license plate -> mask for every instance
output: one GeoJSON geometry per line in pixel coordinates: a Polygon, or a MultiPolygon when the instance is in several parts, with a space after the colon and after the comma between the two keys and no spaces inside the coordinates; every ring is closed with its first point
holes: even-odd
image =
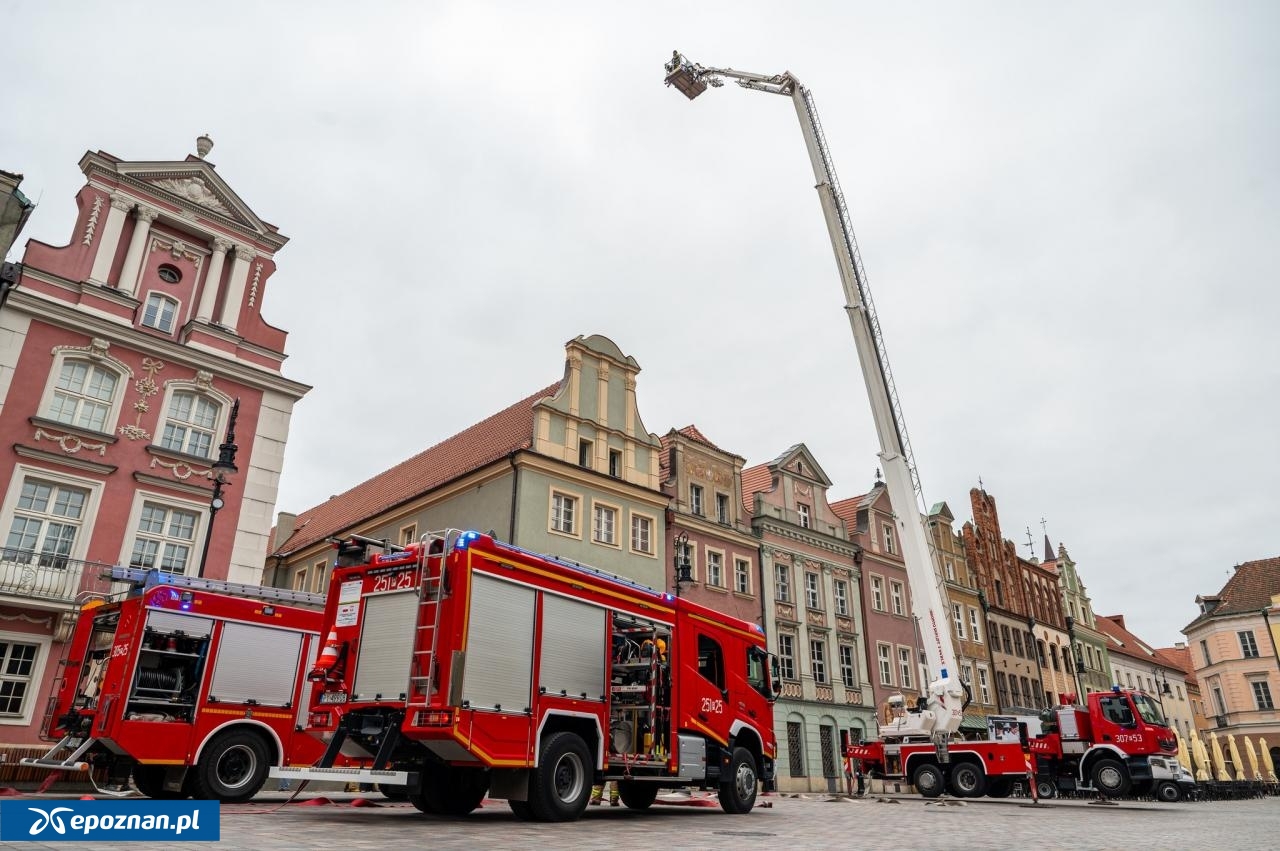
{"type": "Polygon", "coordinates": [[[343,692],[325,692],[320,695],[319,703],[324,704],[337,704],[346,703],[348,699],[347,693],[343,692]]]}

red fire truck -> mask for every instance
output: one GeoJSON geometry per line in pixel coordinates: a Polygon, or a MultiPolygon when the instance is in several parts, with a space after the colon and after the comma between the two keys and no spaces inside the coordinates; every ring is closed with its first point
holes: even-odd
{"type": "Polygon", "coordinates": [[[53,689],[44,734],[56,745],[41,758],[21,760],[23,765],[89,774],[106,769],[106,782],[98,790],[113,795],[125,791],[130,777],[139,791],[153,798],[193,797],[231,802],[248,800],[263,786],[270,764],[313,763],[324,751],[323,746],[301,731],[313,685],[306,680],[307,664],[317,649],[324,596],[116,566],[110,577],[131,586],[123,600],[89,602],[83,607],[53,689]],[[317,606],[312,610],[281,604],[288,602],[317,606]]]}
{"type": "Polygon", "coordinates": [[[759,781],[772,782],[776,749],[772,713],[774,675],[761,628],[688,601],[576,563],[533,553],[475,532],[438,532],[404,548],[358,536],[336,544],[340,548],[325,614],[326,643],[311,676],[323,685],[310,714],[307,729],[329,743],[319,767],[272,769],[272,777],[404,784],[415,807],[426,813],[463,815],[475,809],[486,795],[506,800],[518,817],[546,821],[574,820],[585,810],[593,783],[615,781],[626,807],[648,809],[662,787],[715,789],[726,812],[747,813],[755,803],[759,781]],[[370,769],[328,769],[341,754],[374,760],[370,769]]]}
{"type": "Polygon", "coordinates": [[[1086,705],[1064,705],[1043,711],[1030,731],[1027,722],[1012,716],[990,717],[988,738],[980,741],[952,741],[946,745],[948,761],[940,760],[935,742],[920,736],[894,736],[894,728],[910,729],[912,723],[893,721],[881,728],[881,740],[847,746],[846,753],[876,775],[912,783],[924,797],[936,797],[948,788],[958,797],[1007,797],[1015,782],[1027,783],[1034,771],[1037,795],[1048,798],[1067,791],[1095,791],[1111,797],[1152,794],[1163,800],[1177,801],[1181,793],[1176,737],[1165,720],[1157,702],[1146,693],[1115,688],[1110,692],[1089,693],[1086,705]]]}

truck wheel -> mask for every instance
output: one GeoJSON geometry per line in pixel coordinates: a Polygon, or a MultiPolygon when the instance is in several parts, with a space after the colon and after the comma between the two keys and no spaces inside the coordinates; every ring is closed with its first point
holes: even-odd
{"type": "Polygon", "coordinates": [[[1110,797],[1121,797],[1127,794],[1131,788],[1131,781],[1126,769],[1119,761],[1111,759],[1101,759],[1092,766],[1091,773],[1092,781],[1097,790],[1110,797]]]}
{"type": "Polygon", "coordinates": [[[985,774],[980,767],[972,763],[962,762],[952,767],[950,781],[950,788],[957,797],[966,798],[972,798],[981,797],[985,792],[987,783],[985,774]]]}
{"type": "Polygon", "coordinates": [[[529,821],[535,819],[527,801],[518,801],[510,798],[507,802],[509,807],[517,818],[524,821],[529,821]]]}
{"type": "Polygon", "coordinates": [[[659,790],[657,783],[633,781],[618,781],[617,786],[622,803],[628,808],[634,810],[645,810],[652,806],[659,790]]]}
{"type": "Polygon", "coordinates": [[[268,774],[267,748],[259,735],[243,730],[232,730],[217,737],[207,745],[194,770],[194,788],[200,798],[232,803],[247,801],[256,795],[261,788],[268,774]]]}
{"type": "Polygon", "coordinates": [[[912,781],[921,796],[927,798],[936,798],[942,793],[945,783],[944,775],[938,766],[931,764],[925,764],[918,767],[913,774],[912,781]]]}
{"type": "Polygon", "coordinates": [[[1156,800],[1167,803],[1174,803],[1180,800],[1182,796],[1180,788],[1175,782],[1166,780],[1160,782],[1155,786],[1154,793],[1156,800]]]}
{"type": "Polygon", "coordinates": [[[543,742],[538,765],[531,779],[528,804],[533,815],[540,821],[569,821],[578,819],[586,808],[591,790],[591,756],[583,739],[574,733],[563,731],[551,735],[543,742]]]}
{"type": "Polygon", "coordinates": [[[405,801],[408,797],[407,789],[402,785],[378,784],[376,786],[378,792],[387,799],[393,801],[405,801]]]}
{"type": "Polygon", "coordinates": [[[987,793],[988,796],[994,798],[1006,798],[1011,794],[1013,783],[1012,778],[1006,777],[989,778],[987,793]]]}
{"type": "Polygon", "coordinates": [[[720,783],[718,796],[722,807],[726,813],[737,814],[746,814],[753,808],[757,793],[757,777],[754,759],[750,751],[742,747],[736,747],[733,752],[728,778],[720,783]]]}
{"type": "Polygon", "coordinates": [[[1056,785],[1052,780],[1042,779],[1037,781],[1036,789],[1038,798],[1043,799],[1051,799],[1058,796],[1058,790],[1056,785]]]}
{"type": "Polygon", "coordinates": [[[164,789],[166,770],[164,766],[139,764],[134,766],[132,774],[134,784],[140,793],[151,799],[164,800],[181,799],[187,797],[183,791],[172,791],[164,789]]]}

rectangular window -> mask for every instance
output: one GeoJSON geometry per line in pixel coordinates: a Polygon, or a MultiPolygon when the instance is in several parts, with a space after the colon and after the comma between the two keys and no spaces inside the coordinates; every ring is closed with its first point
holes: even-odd
{"type": "Polygon", "coordinates": [[[988,635],[990,636],[992,649],[996,652],[1003,652],[1000,640],[1000,634],[995,624],[989,620],[987,625],[988,635]]]}
{"type": "Polygon", "coordinates": [[[148,501],[143,504],[137,527],[130,563],[131,567],[150,570],[157,569],[167,572],[182,574],[187,572],[193,548],[198,517],[196,513],[148,501]]]}
{"type": "Polygon", "coordinates": [[[844,616],[849,616],[848,583],[844,580],[834,580],[833,587],[835,602],[835,610],[837,615],[844,616]]]}
{"type": "Polygon", "coordinates": [[[1204,663],[1206,667],[1212,664],[1207,641],[1202,639],[1199,643],[1204,663]]]}
{"type": "Polygon", "coordinates": [[[305,566],[295,570],[293,578],[293,590],[302,592],[306,590],[308,570],[305,566]]]}
{"type": "Polygon", "coordinates": [[[580,467],[588,468],[592,468],[593,441],[587,440],[580,440],[578,463],[580,467]]]}
{"type": "Polygon", "coordinates": [[[1237,632],[1243,658],[1259,658],[1259,650],[1252,630],[1246,630],[1237,632]]]}
{"type": "Polygon", "coordinates": [[[791,601],[790,582],[790,567],[782,564],[775,564],[775,573],[776,597],[778,602],[787,603],[791,601]]]}
{"type": "Polygon", "coordinates": [[[552,519],[551,524],[554,531],[572,535],[576,533],[576,498],[559,492],[552,492],[552,519]]]}
{"type": "Polygon", "coordinates": [[[160,443],[163,448],[204,458],[212,457],[215,430],[221,407],[206,397],[188,392],[175,392],[170,399],[160,443]]]}
{"type": "Polygon", "coordinates": [[[877,611],[885,611],[885,606],[883,580],[879,577],[871,576],[872,608],[877,611]]]}
{"type": "Polygon", "coordinates": [[[312,584],[311,591],[315,593],[321,593],[326,590],[327,570],[327,563],[324,561],[318,561],[312,567],[312,584]]]}
{"type": "Polygon", "coordinates": [[[884,538],[884,548],[886,553],[895,555],[896,551],[893,526],[887,524],[882,527],[884,538]]]}
{"type": "Polygon", "coordinates": [[[805,571],[805,580],[806,606],[810,609],[820,609],[819,578],[817,573],[809,571],[805,571]]]}
{"type": "Polygon", "coordinates": [[[73,550],[76,537],[81,528],[89,491],[57,483],[27,477],[23,483],[11,524],[3,555],[6,560],[29,562],[37,559],[40,566],[64,569],[73,550]]]}
{"type": "Polygon", "coordinates": [[[971,640],[977,643],[982,643],[982,636],[980,630],[980,621],[978,608],[968,607],[969,618],[971,635],[971,640]]]}
{"type": "Polygon", "coordinates": [[[417,528],[416,524],[411,524],[400,528],[400,545],[406,546],[417,541],[417,528]]]}
{"type": "Polygon", "coordinates": [[[801,722],[787,721],[787,742],[789,773],[791,777],[804,777],[803,742],[801,722]]]}
{"type": "Polygon", "coordinates": [[[47,414],[49,418],[58,422],[100,432],[107,431],[106,419],[110,412],[112,399],[118,382],[116,374],[83,361],[64,361],[58,377],[47,414]]]}
{"type": "Polygon", "coordinates": [[[0,718],[26,718],[31,704],[25,699],[33,693],[35,667],[40,644],[27,643],[11,638],[9,634],[0,634],[0,718]]]}
{"type": "Polygon", "coordinates": [[[811,657],[813,676],[816,683],[825,684],[827,681],[825,651],[825,641],[820,639],[810,640],[811,657]]]}
{"type": "Polygon", "coordinates": [[[957,638],[963,641],[966,637],[965,626],[965,620],[963,615],[962,606],[959,604],[952,604],[952,612],[957,638]]]}
{"type": "Polygon", "coordinates": [[[176,302],[158,294],[151,294],[147,300],[142,320],[142,324],[166,333],[172,332],[173,324],[176,309],[176,302]]]}
{"type": "Polygon", "coordinates": [[[784,679],[792,680],[796,679],[794,646],[794,637],[786,633],[781,633],[777,636],[778,642],[778,649],[780,676],[784,679]]]}
{"type": "Polygon", "coordinates": [[[742,594],[750,594],[750,562],[742,559],[735,559],[735,592],[742,594]]]}
{"type": "Polygon", "coordinates": [[[721,493],[715,493],[716,507],[716,518],[719,523],[728,525],[730,521],[729,512],[729,499],[728,495],[721,493]]]}
{"type": "Polygon", "coordinates": [[[978,684],[981,703],[990,704],[991,702],[990,692],[989,673],[987,668],[983,666],[978,666],[978,684]]]}
{"type": "Polygon", "coordinates": [[[832,725],[820,725],[820,745],[822,753],[823,777],[833,779],[837,777],[837,761],[835,749],[835,729],[832,725]]]}
{"type": "Polygon", "coordinates": [[[596,542],[608,545],[616,545],[616,524],[617,510],[611,507],[596,504],[593,508],[593,537],[596,542]]]}
{"type": "Polygon", "coordinates": [[[995,671],[998,700],[1002,707],[1009,707],[1009,702],[1008,679],[1003,671],[995,671]]]}
{"type": "Polygon", "coordinates": [[[838,649],[842,684],[847,688],[855,688],[857,684],[857,679],[854,647],[846,644],[841,644],[838,649]]]}
{"type": "Polygon", "coordinates": [[[912,688],[914,663],[912,649],[904,647],[899,647],[898,651],[900,678],[900,685],[904,688],[912,688]]]}
{"type": "Polygon", "coordinates": [[[1255,702],[1257,710],[1270,710],[1275,708],[1274,705],[1268,682],[1260,680],[1251,682],[1255,702]]]}
{"type": "Polygon", "coordinates": [[[721,553],[708,550],[706,553],[707,563],[707,584],[716,587],[723,587],[723,556],[721,553]]]}
{"type": "Polygon", "coordinates": [[[972,663],[964,662],[960,664],[961,672],[961,681],[970,686],[971,691],[974,684],[973,675],[973,668],[972,663]]]}
{"type": "Polygon", "coordinates": [[[690,484],[690,512],[699,516],[703,516],[704,512],[703,495],[703,489],[700,485],[690,484]]]}
{"type": "MultiPolygon", "coordinates": [[[[1013,645],[1015,649],[1015,654],[1021,657],[1029,658],[1029,654],[1024,651],[1023,640],[1023,634],[1021,630],[1015,629],[1012,631],[1013,645]]],[[[1004,625],[1001,630],[1005,630],[1004,625]]]]}
{"type": "Polygon", "coordinates": [[[955,581],[956,578],[955,573],[954,562],[948,558],[944,563],[945,576],[948,581],[955,581]]]}
{"type": "Polygon", "coordinates": [[[892,649],[889,644],[877,644],[877,658],[881,685],[894,686],[892,668],[892,649]]]}
{"type": "Polygon", "coordinates": [[[904,587],[902,583],[892,580],[890,584],[891,592],[892,610],[895,615],[902,615],[905,613],[904,604],[904,587]]]}
{"type": "Polygon", "coordinates": [[[609,476],[616,478],[621,478],[622,474],[622,455],[621,450],[609,449],[609,476]]]}
{"type": "Polygon", "coordinates": [[[641,515],[631,514],[631,547],[633,551],[652,555],[652,522],[650,518],[641,515]]]}
{"type": "Polygon", "coordinates": [[[798,503],[797,508],[799,524],[802,528],[810,528],[811,521],[810,516],[810,507],[807,505],[802,503],[798,503]]]}
{"type": "Polygon", "coordinates": [[[1003,607],[1005,604],[1003,594],[1002,581],[997,578],[994,582],[994,587],[997,605],[1003,607]]]}

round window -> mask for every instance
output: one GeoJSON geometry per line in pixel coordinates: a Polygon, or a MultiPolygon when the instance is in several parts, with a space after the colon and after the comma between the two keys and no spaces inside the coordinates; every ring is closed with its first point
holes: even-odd
{"type": "Polygon", "coordinates": [[[157,273],[161,280],[167,283],[175,284],[180,281],[182,276],[180,270],[171,265],[166,264],[160,266],[157,273]]]}

